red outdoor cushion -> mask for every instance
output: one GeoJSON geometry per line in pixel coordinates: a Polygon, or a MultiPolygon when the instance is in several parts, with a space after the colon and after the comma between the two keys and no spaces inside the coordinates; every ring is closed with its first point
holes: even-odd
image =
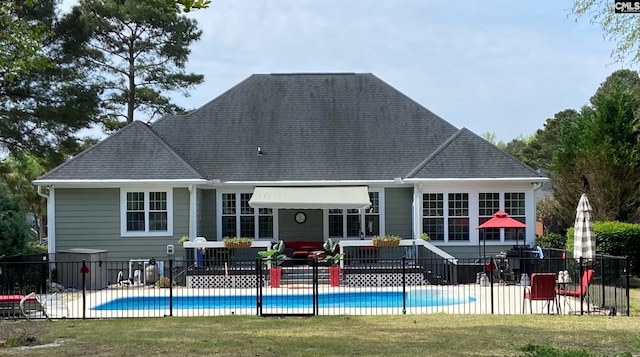
{"type": "MultiPolygon", "coordinates": [[[[24,297],[23,295],[0,295],[0,303],[19,303],[24,297]]],[[[31,296],[25,301],[34,301],[36,300],[35,296],[31,296]]]]}

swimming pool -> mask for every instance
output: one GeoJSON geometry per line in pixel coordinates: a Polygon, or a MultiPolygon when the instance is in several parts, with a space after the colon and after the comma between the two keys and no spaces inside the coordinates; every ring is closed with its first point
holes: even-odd
{"type": "MultiPolygon", "coordinates": [[[[403,307],[403,293],[399,291],[382,291],[368,292],[348,292],[322,293],[318,294],[318,308],[379,308],[383,307],[394,308],[403,307]]],[[[199,296],[173,296],[172,309],[256,309],[257,299],[256,295],[213,295],[199,296]]],[[[455,296],[436,290],[423,289],[406,292],[406,307],[424,307],[454,305],[474,302],[476,298],[469,296],[455,296]]],[[[93,307],[92,310],[106,311],[129,310],[155,310],[169,307],[169,296],[136,296],[134,297],[121,297],[93,307]]],[[[304,309],[313,307],[313,294],[277,294],[275,295],[262,295],[263,308],[299,308],[304,309]]]]}

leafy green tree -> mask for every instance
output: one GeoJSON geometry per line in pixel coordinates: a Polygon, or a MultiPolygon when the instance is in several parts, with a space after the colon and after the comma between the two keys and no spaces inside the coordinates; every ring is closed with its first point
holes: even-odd
{"type": "Polygon", "coordinates": [[[523,162],[535,169],[542,169],[547,170],[550,168],[554,153],[560,145],[559,138],[559,132],[564,124],[571,122],[578,114],[575,110],[567,109],[566,110],[556,113],[553,118],[547,119],[542,129],[537,130],[528,143],[522,150],[521,154],[523,162]]]}
{"type": "Polygon", "coordinates": [[[26,217],[21,210],[17,200],[9,193],[4,182],[0,181],[0,255],[14,255],[24,252],[26,248],[29,235],[29,227],[27,223],[26,217]]]}
{"type": "Polygon", "coordinates": [[[193,9],[201,9],[208,8],[211,2],[210,0],[171,0],[169,5],[173,7],[177,11],[183,11],[188,12],[193,9]]]}
{"type": "Polygon", "coordinates": [[[43,19],[38,16],[51,5],[51,1],[22,0],[5,0],[0,3],[0,25],[3,30],[0,33],[0,78],[4,81],[11,81],[35,69],[42,70],[49,66],[50,60],[44,53],[43,45],[50,31],[49,24],[50,18],[43,19]]]}
{"type": "Polygon", "coordinates": [[[7,190],[17,200],[20,205],[22,212],[29,213],[34,217],[39,238],[45,237],[44,226],[44,218],[46,215],[46,203],[43,197],[38,194],[37,189],[32,183],[33,180],[47,171],[46,166],[42,165],[40,161],[32,155],[27,154],[23,155],[12,154],[0,162],[0,176],[4,182],[7,190]]]}
{"type": "Polygon", "coordinates": [[[525,157],[524,157],[523,153],[526,148],[529,144],[533,138],[533,136],[527,137],[523,135],[519,135],[519,136],[515,138],[500,148],[505,152],[522,161],[526,163],[525,157]]]}
{"type": "Polygon", "coordinates": [[[483,138],[490,143],[497,145],[497,137],[495,133],[491,132],[486,132],[482,134],[482,138],[483,138]]]}
{"type": "Polygon", "coordinates": [[[598,220],[609,220],[632,221],[638,218],[640,202],[640,146],[638,146],[639,134],[636,129],[638,125],[636,114],[640,101],[633,87],[629,82],[611,75],[606,82],[606,91],[603,86],[592,99],[592,106],[586,107],[572,120],[564,123],[559,128],[560,145],[554,155],[551,167],[554,196],[559,204],[564,223],[570,225],[575,215],[575,208],[581,193],[586,192],[593,207],[593,219],[598,220]]]}
{"type": "Polygon", "coordinates": [[[628,60],[632,63],[636,63],[640,62],[640,17],[629,14],[616,14],[614,10],[614,1],[606,0],[574,0],[572,11],[577,17],[587,16],[591,23],[600,26],[604,34],[605,38],[615,43],[615,48],[612,54],[617,61],[622,62],[628,60]]]}
{"type": "Polygon", "coordinates": [[[70,147],[79,144],[76,135],[78,130],[90,127],[97,117],[98,95],[99,88],[88,85],[84,71],[78,70],[74,61],[77,58],[74,53],[66,52],[62,46],[62,40],[65,36],[65,29],[60,27],[55,16],[55,0],[39,0],[36,7],[32,7],[25,17],[30,25],[36,27],[45,26],[50,29],[42,43],[42,50],[47,56],[48,65],[16,70],[14,66],[0,64],[0,71],[16,73],[21,75],[5,75],[0,78],[0,151],[17,152],[30,152],[37,155],[57,152],[63,146],[70,147]]]}
{"type": "Polygon", "coordinates": [[[83,52],[86,71],[92,71],[103,91],[102,102],[102,122],[107,131],[113,131],[134,120],[134,114],[146,114],[148,121],[160,115],[180,113],[184,110],[172,103],[166,92],[178,91],[187,96],[187,90],[202,82],[204,76],[185,72],[184,70],[190,51],[188,46],[200,38],[202,32],[198,29],[195,21],[180,15],[168,7],[163,5],[167,0],[82,0],[63,20],[67,27],[74,30],[67,43],[68,48],[83,52]]]}

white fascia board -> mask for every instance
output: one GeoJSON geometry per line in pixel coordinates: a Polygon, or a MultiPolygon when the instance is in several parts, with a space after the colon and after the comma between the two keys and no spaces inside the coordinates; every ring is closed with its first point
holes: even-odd
{"type": "Polygon", "coordinates": [[[73,187],[119,187],[123,185],[148,184],[172,185],[170,186],[182,185],[186,186],[196,184],[210,184],[210,181],[203,179],[173,179],[169,180],[157,179],[143,179],[139,180],[129,179],[113,179],[91,180],[48,180],[34,180],[32,183],[39,186],[73,187]]]}
{"type": "Polygon", "coordinates": [[[532,177],[530,178],[518,177],[516,178],[407,178],[402,180],[403,183],[424,183],[447,182],[512,182],[520,182],[537,183],[541,183],[548,182],[550,178],[544,177],[532,177]]]}
{"type": "Polygon", "coordinates": [[[342,186],[365,185],[385,185],[394,183],[397,181],[391,180],[330,180],[290,181],[220,181],[213,180],[214,185],[215,184],[230,186],[342,186]]]}

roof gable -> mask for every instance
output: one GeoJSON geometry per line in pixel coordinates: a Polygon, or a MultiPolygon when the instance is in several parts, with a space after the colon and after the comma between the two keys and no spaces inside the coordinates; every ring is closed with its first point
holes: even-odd
{"type": "Polygon", "coordinates": [[[534,170],[498,148],[484,139],[465,128],[462,129],[449,138],[445,143],[410,172],[406,178],[493,178],[526,177],[538,178],[542,176],[534,170]]]}
{"type": "Polygon", "coordinates": [[[155,179],[161,180],[180,179],[199,179],[203,177],[169,147],[151,128],[139,121],[135,121],[124,128],[51,171],[40,177],[39,180],[64,180],[155,179]]]}

